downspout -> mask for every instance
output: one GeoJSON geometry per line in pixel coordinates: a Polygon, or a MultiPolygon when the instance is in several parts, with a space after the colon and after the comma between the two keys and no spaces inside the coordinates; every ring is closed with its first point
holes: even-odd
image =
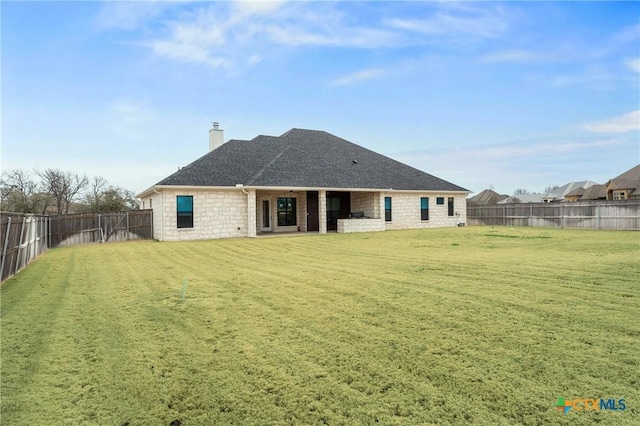
{"type": "MultiPolygon", "coordinates": [[[[250,192],[246,191],[243,184],[236,184],[236,187],[239,187],[244,194],[247,195],[247,226],[246,224],[247,230],[247,237],[249,237],[249,221],[252,220],[249,216],[250,192]]],[[[255,220],[255,218],[252,219],[255,220]]]]}
{"type": "Polygon", "coordinates": [[[161,199],[160,224],[160,230],[161,236],[160,241],[164,241],[164,194],[163,192],[159,192],[155,187],[153,190],[154,193],[159,194],[161,195],[161,199]]]}

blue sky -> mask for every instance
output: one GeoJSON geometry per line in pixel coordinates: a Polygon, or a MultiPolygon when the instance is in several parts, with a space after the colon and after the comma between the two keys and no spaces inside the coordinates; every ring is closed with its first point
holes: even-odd
{"type": "Polygon", "coordinates": [[[519,188],[540,193],[546,186],[587,179],[601,183],[640,163],[640,3],[634,2],[208,2],[54,2],[0,2],[1,25],[2,170],[53,167],[108,179],[112,183],[138,193],[207,152],[210,122],[219,121],[227,139],[250,139],[259,134],[279,135],[293,127],[324,130],[474,191],[490,187],[507,195],[519,188]]]}

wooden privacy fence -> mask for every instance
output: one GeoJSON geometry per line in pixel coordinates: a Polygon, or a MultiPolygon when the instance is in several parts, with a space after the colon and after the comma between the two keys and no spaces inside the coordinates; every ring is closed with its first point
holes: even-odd
{"type": "Polygon", "coordinates": [[[30,261],[46,250],[48,246],[47,235],[47,224],[48,218],[44,216],[9,213],[0,213],[0,282],[14,275],[28,265],[30,261]]]}
{"type": "Polygon", "coordinates": [[[14,275],[26,266],[37,256],[52,247],[101,242],[118,241],[153,238],[152,210],[134,210],[126,212],[106,213],[90,213],[49,216],[15,213],[0,212],[0,282],[14,275]]]}
{"type": "Polygon", "coordinates": [[[472,225],[549,227],[562,228],[636,230],[640,230],[640,200],[627,201],[556,203],[529,203],[477,206],[467,206],[467,224],[472,225]]]}
{"type": "Polygon", "coordinates": [[[122,241],[137,239],[153,239],[152,224],[152,210],[134,210],[126,212],[106,213],[88,213],[51,216],[49,232],[50,238],[50,247],[64,246],[97,242],[122,241]]]}

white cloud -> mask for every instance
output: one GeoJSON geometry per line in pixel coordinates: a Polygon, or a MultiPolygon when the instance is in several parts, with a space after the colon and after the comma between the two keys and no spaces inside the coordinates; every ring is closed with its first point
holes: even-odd
{"type": "Polygon", "coordinates": [[[271,40],[277,44],[293,46],[322,46],[345,47],[370,48],[393,46],[398,42],[397,37],[393,32],[383,30],[360,27],[350,28],[343,27],[339,25],[330,25],[324,28],[309,28],[304,25],[280,24],[270,26],[264,30],[271,40]]]}
{"type": "Polygon", "coordinates": [[[198,63],[205,64],[215,68],[223,66],[231,64],[227,59],[218,57],[212,55],[209,49],[197,45],[193,43],[185,42],[161,41],[155,41],[147,44],[156,54],[185,62],[198,63]]]}
{"type": "Polygon", "coordinates": [[[427,18],[407,19],[393,18],[388,21],[391,26],[399,29],[411,31],[430,36],[463,36],[471,38],[497,38],[507,31],[509,25],[502,9],[496,8],[490,8],[484,4],[482,8],[457,8],[453,14],[451,10],[444,8],[427,18]]]}
{"type": "Polygon", "coordinates": [[[582,125],[582,128],[593,132],[602,133],[623,133],[633,131],[640,131],[640,109],[620,116],[582,125]]]}
{"type": "Polygon", "coordinates": [[[369,80],[381,77],[385,74],[385,70],[378,68],[368,69],[359,71],[339,78],[333,81],[331,85],[342,86],[346,86],[356,84],[362,81],[369,80]]]}
{"type": "Polygon", "coordinates": [[[99,14],[95,17],[93,24],[97,30],[118,29],[129,31],[136,30],[161,14],[168,8],[172,6],[171,3],[164,1],[114,1],[112,2],[105,2],[103,7],[99,14]]]}
{"type": "Polygon", "coordinates": [[[626,66],[632,71],[640,73],[640,58],[633,58],[635,59],[630,59],[626,61],[626,66]]]}
{"type": "MultiPolygon", "coordinates": [[[[498,37],[508,29],[506,15],[501,8],[442,4],[429,4],[419,9],[423,18],[387,18],[385,13],[366,18],[344,11],[350,7],[340,2],[235,1],[231,2],[196,2],[188,6],[167,2],[109,2],[96,19],[99,29],[113,28],[132,31],[142,29],[141,34],[147,39],[136,43],[150,48],[157,55],[179,61],[204,64],[214,68],[222,66],[232,68],[239,64],[254,64],[265,58],[265,52],[272,52],[279,47],[299,47],[303,46],[369,49],[401,47],[431,43],[458,43],[462,41],[498,37]]],[[[390,16],[394,15],[392,3],[388,7],[390,16]]]]}
{"type": "Polygon", "coordinates": [[[481,59],[486,62],[507,63],[539,63],[553,61],[554,59],[549,52],[539,52],[531,50],[519,49],[511,49],[509,50],[504,50],[486,54],[481,59]]]}

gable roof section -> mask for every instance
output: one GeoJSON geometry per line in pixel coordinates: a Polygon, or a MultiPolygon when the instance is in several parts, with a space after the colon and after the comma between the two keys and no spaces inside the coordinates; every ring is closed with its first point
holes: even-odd
{"type": "Polygon", "coordinates": [[[640,164],[619,175],[615,178],[611,179],[606,185],[606,191],[625,189],[630,190],[629,194],[636,196],[640,191],[640,164]]]}
{"type": "Polygon", "coordinates": [[[502,204],[525,203],[539,203],[543,201],[544,194],[519,194],[507,197],[496,204],[502,204]]]}
{"type": "Polygon", "coordinates": [[[606,188],[604,184],[595,184],[585,189],[579,201],[606,199],[606,188]]]}
{"type": "Polygon", "coordinates": [[[559,187],[554,189],[543,197],[543,200],[550,201],[561,201],[574,190],[580,187],[586,189],[597,183],[588,180],[587,181],[571,182],[559,187]]]}
{"type": "Polygon", "coordinates": [[[475,196],[467,199],[467,203],[470,205],[492,205],[496,204],[500,201],[509,197],[506,195],[502,195],[490,189],[485,189],[475,196]]]}
{"type": "Polygon", "coordinates": [[[410,190],[424,190],[469,192],[468,190],[323,131],[292,129],[278,137],[258,136],[250,141],[230,140],[161,181],[156,185],[179,186],[235,186],[240,183],[245,186],[266,187],[348,188],[410,190]]]}

